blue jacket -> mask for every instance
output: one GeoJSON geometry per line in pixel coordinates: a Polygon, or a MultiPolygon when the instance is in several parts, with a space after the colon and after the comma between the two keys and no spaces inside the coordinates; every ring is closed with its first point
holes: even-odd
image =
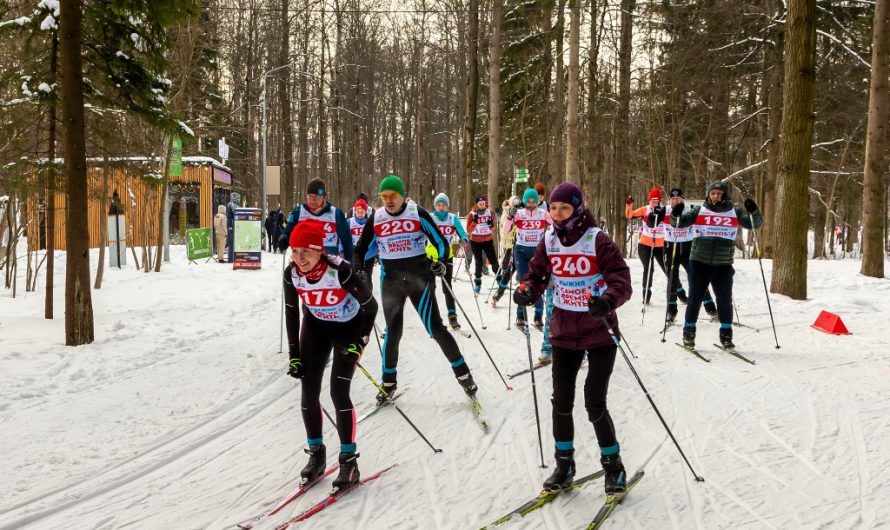
{"type": "MultiPolygon", "coordinates": [[[[343,250],[343,254],[347,259],[353,255],[353,244],[348,222],[342,210],[338,209],[326,202],[324,206],[317,212],[309,212],[314,216],[320,216],[325,214],[334,208],[338,239],[343,250]]],[[[279,238],[279,246],[282,241],[289,242],[291,232],[296,225],[300,220],[301,207],[305,204],[297,204],[288,216],[286,227],[279,238]]],[[[340,249],[335,247],[325,247],[325,252],[332,255],[339,255],[340,249]]],[[[305,209],[309,211],[308,204],[305,209]]]]}

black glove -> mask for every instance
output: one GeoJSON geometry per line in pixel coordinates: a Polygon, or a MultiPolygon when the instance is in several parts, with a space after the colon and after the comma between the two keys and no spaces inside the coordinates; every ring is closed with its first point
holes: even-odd
{"type": "Polygon", "coordinates": [[[662,206],[654,208],[648,217],[646,222],[647,226],[652,227],[656,226],[664,220],[666,212],[666,209],[662,206]]]}
{"type": "Polygon", "coordinates": [[[277,248],[278,246],[279,251],[284,252],[286,251],[289,245],[288,239],[284,238],[280,238],[277,243],[277,248]]]}
{"type": "Polygon", "coordinates": [[[633,197],[630,195],[629,195],[626,200],[626,205],[632,205],[634,202],[633,197]]]}
{"type": "Polygon", "coordinates": [[[356,268],[352,271],[358,279],[364,283],[368,284],[368,276],[366,271],[362,268],[356,268]]]}
{"type": "Polygon", "coordinates": [[[507,217],[510,219],[514,218],[517,212],[517,208],[515,207],[511,207],[508,212],[507,217]]]}
{"type": "Polygon", "coordinates": [[[514,302],[519,306],[529,306],[533,304],[534,300],[531,292],[525,284],[520,284],[518,289],[514,290],[513,297],[514,302]]]}
{"type": "Polygon", "coordinates": [[[593,317],[605,317],[611,312],[611,304],[605,299],[598,297],[592,297],[588,299],[588,312],[593,317]]]}
{"type": "Polygon", "coordinates": [[[753,213],[758,210],[756,203],[750,198],[746,198],[744,202],[744,206],[746,211],[749,213],[753,213]]]}
{"type": "Polygon", "coordinates": [[[296,379],[301,379],[303,375],[302,366],[300,357],[291,357],[290,360],[287,374],[296,379]]]}
{"type": "Polygon", "coordinates": [[[363,353],[364,347],[366,343],[365,338],[363,338],[364,344],[361,341],[348,344],[346,348],[344,353],[347,358],[351,360],[354,355],[356,362],[360,358],[363,353]]]}
{"type": "Polygon", "coordinates": [[[478,215],[476,211],[472,211],[474,212],[471,212],[471,216],[474,222],[478,222],[478,215]]]}
{"type": "Polygon", "coordinates": [[[684,203],[681,202],[676,205],[672,207],[671,216],[674,218],[678,218],[682,215],[684,208],[684,203]]]}
{"type": "Polygon", "coordinates": [[[435,275],[439,277],[445,277],[447,268],[445,264],[441,261],[434,261],[430,266],[430,271],[435,275]]]}

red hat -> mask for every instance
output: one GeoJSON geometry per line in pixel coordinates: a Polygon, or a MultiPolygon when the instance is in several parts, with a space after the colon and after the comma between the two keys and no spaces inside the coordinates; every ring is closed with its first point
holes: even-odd
{"type": "Polygon", "coordinates": [[[366,200],[359,198],[355,203],[353,207],[354,209],[357,208],[361,208],[367,211],[368,207],[366,200]]]}
{"type": "Polygon", "coordinates": [[[662,191],[656,186],[651,189],[649,193],[648,198],[651,202],[652,199],[657,199],[662,202],[663,198],[662,191]]]}
{"type": "Polygon", "coordinates": [[[291,234],[289,243],[291,248],[303,248],[320,251],[324,250],[323,243],[325,237],[325,233],[321,223],[313,220],[306,220],[301,222],[297,223],[291,234]]]}

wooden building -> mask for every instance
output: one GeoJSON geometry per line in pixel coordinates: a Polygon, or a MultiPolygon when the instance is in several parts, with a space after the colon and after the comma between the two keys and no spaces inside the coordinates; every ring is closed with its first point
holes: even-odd
{"type": "MultiPolygon", "coordinates": [[[[101,160],[88,159],[88,212],[90,248],[101,246],[113,194],[117,191],[126,221],[126,243],[129,248],[156,244],[160,205],[163,198],[156,162],[145,158],[133,158],[125,160],[114,160],[106,168],[101,160]]],[[[183,175],[169,177],[168,190],[171,200],[169,229],[174,243],[181,229],[199,227],[212,227],[217,205],[228,203],[232,190],[232,171],[211,157],[183,157],[183,175]]],[[[49,194],[34,194],[28,198],[28,241],[32,250],[45,248],[45,201],[50,199],[49,194]]],[[[53,196],[56,208],[55,237],[55,249],[66,250],[65,225],[66,193],[60,189],[53,196]]]]}

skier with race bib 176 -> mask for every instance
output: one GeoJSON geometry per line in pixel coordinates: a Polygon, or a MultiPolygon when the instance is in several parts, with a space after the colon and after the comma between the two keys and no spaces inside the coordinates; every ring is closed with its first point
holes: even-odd
{"type": "Polygon", "coordinates": [[[600,450],[607,494],[623,492],[626,487],[626,475],[613,422],[607,407],[608,387],[617,352],[608,327],[619,337],[618,320],[615,310],[630,299],[632,292],[630,271],[617,246],[608,235],[597,228],[595,217],[584,207],[582,191],[572,182],[563,182],[552,191],[548,203],[553,225],[548,228],[529,265],[529,272],[513,296],[518,305],[529,306],[541,296],[552,280],[554,306],[553,315],[549,330],[552,347],[553,408],[552,413],[556,468],[543,484],[546,490],[562,489],[571,485],[575,474],[573,410],[577,375],[585,356],[590,363],[584,389],[585,405],[589,419],[593,425],[600,450]]]}
{"type": "Polygon", "coordinates": [[[744,209],[736,206],[730,201],[728,186],[724,181],[716,181],[707,186],[707,195],[703,204],[684,213],[684,205],[681,201],[672,207],[671,222],[674,227],[693,227],[693,236],[688,273],[689,288],[683,333],[683,345],[694,349],[696,334],[696,325],[701,304],[709,285],[713,288],[720,325],[719,337],[721,345],[728,349],[734,349],[732,323],[733,314],[732,295],[734,269],[732,265],[735,248],[735,241],[739,227],[755,229],[762,225],[763,219],[754,201],[748,197],[744,202],[744,209]]]}

